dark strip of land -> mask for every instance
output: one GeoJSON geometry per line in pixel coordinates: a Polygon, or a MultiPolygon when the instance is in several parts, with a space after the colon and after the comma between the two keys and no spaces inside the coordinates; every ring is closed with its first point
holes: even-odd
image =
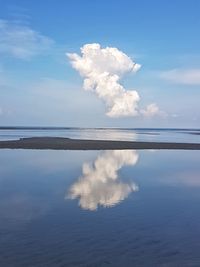
{"type": "Polygon", "coordinates": [[[18,140],[0,141],[0,149],[41,149],[64,150],[112,150],[135,149],[171,149],[178,150],[176,149],[187,150],[200,150],[200,143],[183,143],[161,142],[146,142],[124,141],[97,140],[86,140],[74,139],[55,137],[34,137],[32,138],[22,138],[18,140]]]}

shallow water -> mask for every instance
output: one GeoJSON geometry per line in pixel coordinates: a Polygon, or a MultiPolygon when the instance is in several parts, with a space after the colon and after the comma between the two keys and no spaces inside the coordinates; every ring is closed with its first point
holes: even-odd
{"type": "Polygon", "coordinates": [[[200,143],[200,129],[148,129],[120,128],[54,128],[32,128],[12,128],[12,129],[0,127],[0,140],[15,140],[21,138],[41,136],[50,137],[62,137],[78,139],[110,140],[135,141],[147,141],[162,142],[160,141],[169,142],[189,142],[200,143]]]}
{"type": "Polygon", "coordinates": [[[163,151],[159,150],[139,151],[132,150],[120,151],[66,151],[0,150],[0,266],[121,266],[154,267],[158,266],[169,267],[200,266],[200,258],[199,254],[200,246],[199,238],[200,234],[200,151],[163,151]]]}

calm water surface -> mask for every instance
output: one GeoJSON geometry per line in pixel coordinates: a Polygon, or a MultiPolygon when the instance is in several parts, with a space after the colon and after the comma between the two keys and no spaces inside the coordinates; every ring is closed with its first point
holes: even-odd
{"type": "Polygon", "coordinates": [[[200,151],[137,151],[133,150],[119,151],[62,151],[0,150],[0,266],[11,267],[34,266],[96,266],[175,267],[196,267],[200,265],[200,151]]]}
{"type": "Polygon", "coordinates": [[[153,141],[157,142],[161,141],[168,142],[189,142],[200,143],[200,129],[150,129],[118,128],[58,128],[54,127],[50,128],[39,128],[35,127],[29,128],[15,128],[11,129],[0,127],[0,140],[15,140],[21,138],[34,137],[39,136],[52,137],[63,137],[77,139],[86,139],[103,140],[142,141],[153,141]]]}

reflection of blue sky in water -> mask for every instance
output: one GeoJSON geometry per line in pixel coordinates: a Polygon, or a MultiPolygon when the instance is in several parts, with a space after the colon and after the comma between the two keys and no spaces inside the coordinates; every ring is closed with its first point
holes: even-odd
{"type": "Polygon", "coordinates": [[[46,266],[48,261],[48,266],[137,266],[144,267],[149,266],[198,266],[199,259],[200,215],[199,211],[200,199],[200,151],[182,151],[158,150],[153,152],[144,150],[139,151],[139,162],[136,151],[78,151],[0,150],[0,157],[0,249],[1,253],[0,266],[46,266]],[[69,198],[72,187],[82,190],[81,184],[85,186],[85,196],[82,191],[74,195],[75,200],[63,200],[67,190],[69,198]],[[76,203],[81,200],[88,200],[84,211],[76,203]],[[135,192],[131,187],[133,181],[139,185],[139,192],[135,192]],[[120,186],[112,187],[113,184],[124,184],[128,191],[119,190],[120,186]],[[81,167],[86,162],[86,171],[82,172],[81,167]],[[97,207],[99,212],[91,212],[92,208],[97,207]],[[101,196],[96,191],[96,187],[100,188],[101,196]],[[103,208],[110,206],[116,205],[115,208],[103,208]],[[123,203],[117,205],[118,201],[122,201],[124,197],[123,203]]]}
{"type": "Polygon", "coordinates": [[[138,155],[136,151],[124,150],[106,151],[101,153],[96,159],[93,163],[84,163],[82,169],[82,175],[70,188],[67,195],[67,198],[74,199],[78,198],[81,208],[91,210],[96,210],[98,206],[109,207],[113,206],[127,198],[130,193],[138,190],[138,186],[132,182],[122,182],[119,178],[118,172],[123,166],[128,165],[133,165],[137,163],[138,159],[138,155]]]}

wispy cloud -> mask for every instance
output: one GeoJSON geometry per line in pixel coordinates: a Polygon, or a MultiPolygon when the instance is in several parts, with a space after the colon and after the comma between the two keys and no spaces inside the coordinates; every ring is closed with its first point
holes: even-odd
{"type": "Polygon", "coordinates": [[[1,66],[1,61],[0,63],[0,90],[6,87],[8,83],[8,79],[7,74],[4,69],[2,65],[1,66]]]}
{"type": "Polygon", "coordinates": [[[32,58],[32,57],[43,53],[46,51],[53,45],[54,41],[48,37],[43,35],[27,26],[14,22],[15,21],[0,20],[0,56],[5,55],[14,57],[19,59],[23,59],[26,60],[32,58]]]}
{"type": "Polygon", "coordinates": [[[194,69],[174,69],[167,71],[161,72],[160,77],[173,83],[179,84],[192,85],[200,85],[200,69],[198,68],[194,69]]]}

